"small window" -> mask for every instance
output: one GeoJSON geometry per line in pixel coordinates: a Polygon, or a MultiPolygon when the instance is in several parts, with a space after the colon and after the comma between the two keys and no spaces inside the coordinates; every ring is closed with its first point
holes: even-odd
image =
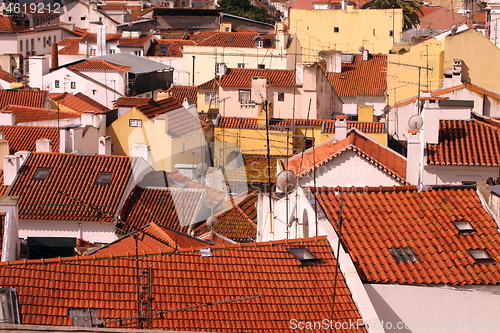
{"type": "Polygon", "coordinates": [[[68,21],[72,21],[72,17],[70,15],[68,18],[68,21]]]}
{"type": "Polygon", "coordinates": [[[105,172],[101,172],[98,177],[95,183],[97,185],[109,185],[112,175],[112,173],[105,172]]]}
{"type": "Polygon", "coordinates": [[[17,292],[15,288],[6,287],[4,288],[0,288],[0,323],[13,324],[20,324],[18,304],[17,297],[17,292]]]}
{"type": "Polygon", "coordinates": [[[469,249],[468,251],[471,256],[475,259],[477,263],[485,264],[490,263],[495,263],[495,261],[487,251],[483,249],[469,249]]]}
{"type": "Polygon", "coordinates": [[[32,180],[41,181],[45,180],[49,174],[50,173],[50,169],[46,168],[41,168],[39,167],[36,172],[32,179],[32,180]]]}
{"type": "Polygon", "coordinates": [[[245,68],[245,63],[238,63],[237,66],[237,68],[245,68]]]}
{"type": "Polygon", "coordinates": [[[263,48],[264,46],[264,41],[262,39],[258,39],[255,44],[256,46],[256,48],[263,48]]]}
{"type": "Polygon", "coordinates": [[[96,95],[97,91],[96,89],[92,89],[92,95],[96,95]]]}
{"type": "Polygon", "coordinates": [[[71,89],[76,89],[76,82],[71,82],[70,85],[71,89]]]}
{"type": "Polygon", "coordinates": [[[341,30],[340,29],[339,27],[334,27],[334,32],[337,33],[341,30]]]}
{"type": "Polygon", "coordinates": [[[251,91],[249,90],[239,90],[238,93],[238,101],[241,103],[249,103],[251,100],[251,91]]]}
{"type": "Polygon", "coordinates": [[[265,64],[258,64],[257,67],[259,69],[265,69],[265,64]]]}
{"type": "Polygon", "coordinates": [[[59,88],[60,86],[60,81],[59,80],[55,80],[54,83],[55,88],[59,88]]]}
{"type": "Polygon", "coordinates": [[[42,17],[42,25],[45,26],[46,22],[46,18],[44,17],[42,17]]]}
{"type": "Polygon", "coordinates": [[[394,35],[394,31],[393,30],[389,30],[389,37],[393,37],[394,35]]]}
{"type": "Polygon", "coordinates": [[[22,52],[23,50],[23,43],[22,39],[19,43],[19,51],[22,52]]]}
{"type": "Polygon", "coordinates": [[[204,100],[205,104],[210,104],[214,105],[217,104],[218,96],[217,92],[205,92],[204,95],[204,100]]]}
{"type": "Polygon", "coordinates": [[[36,26],[39,26],[40,24],[40,19],[38,18],[36,18],[36,26]]]}
{"type": "Polygon", "coordinates": [[[46,42],[46,37],[43,37],[43,45],[45,48],[46,42]]]}
{"type": "Polygon", "coordinates": [[[129,127],[142,127],[142,120],[140,119],[130,119],[129,122],[129,127]]]}
{"type": "Polygon", "coordinates": [[[288,250],[295,258],[301,262],[301,266],[308,266],[316,264],[321,264],[325,262],[325,261],[318,258],[313,254],[307,248],[303,247],[298,247],[300,248],[289,248],[288,250]]]}
{"type": "Polygon", "coordinates": [[[399,263],[416,262],[418,259],[412,250],[411,247],[401,247],[395,248],[397,247],[393,247],[389,249],[389,251],[393,256],[397,263],[399,263]]]}
{"type": "Polygon", "coordinates": [[[109,54],[114,54],[115,53],[115,49],[109,49],[109,53],[108,51],[109,54]]]}
{"type": "Polygon", "coordinates": [[[453,223],[459,232],[458,234],[460,235],[463,234],[475,232],[475,230],[472,226],[468,221],[454,221],[453,223]]]}
{"type": "Polygon", "coordinates": [[[89,51],[89,55],[91,56],[95,56],[96,54],[96,49],[91,48],[89,51]]]}
{"type": "Polygon", "coordinates": [[[83,15],[81,18],[82,21],[86,19],[85,15],[84,17],[83,15]]]}
{"type": "Polygon", "coordinates": [[[136,56],[142,56],[142,51],[140,50],[135,50],[134,53],[136,56]]]}
{"type": "Polygon", "coordinates": [[[284,92],[278,92],[278,101],[284,101],[284,92]]]}
{"type": "Polygon", "coordinates": [[[314,146],[314,138],[310,137],[306,138],[304,138],[304,149],[308,149],[314,146]]]}

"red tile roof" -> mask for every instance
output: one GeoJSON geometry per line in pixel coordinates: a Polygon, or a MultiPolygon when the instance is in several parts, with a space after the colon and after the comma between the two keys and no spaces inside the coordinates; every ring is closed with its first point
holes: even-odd
{"type": "Polygon", "coordinates": [[[77,55],[80,53],[79,50],[79,44],[82,39],[82,37],[68,37],[58,42],[59,45],[64,45],[64,47],[59,50],[58,49],[58,54],[61,55],[77,55]]]}
{"type": "Polygon", "coordinates": [[[67,68],[73,69],[78,71],[95,70],[121,71],[127,71],[132,68],[129,66],[124,66],[115,64],[102,59],[87,59],[83,61],[70,66],[67,68]]]}
{"type": "MultiPolygon", "coordinates": [[[[362,319],[342,274],[335,274],[337,263],[330,244],[324,237],[301,240],[287,240],[245,245],[228,245],[211,247],[212,257],[201,257],[199,249],[182,249],[164,254],[142,255],[137,258],[133,256],[91,256],[9,262],[0,263],[0,285],[15,287],[17,292],[20,314],[23,324],[72,326],[72,319],[68,314],[70,308],[85,309],[98,309],[98,316],[106,323],[106,327],[125,329],[129,324],[137,321],[137,264],[141,272],[150,272],[153,281],[151,309],[153,313],[152,328],[176,331],[193,331],[216,332],[228,331],[271,332],[290,332],[290,318],[301,318],[310,322],[333,318],[339,322],[355,322],[362,319]],[[306,247],[321,260],[321,264],[303,267],[287,249],[296,247],[306,247]],[[332,317],[332,294],[336,295],[335,311],[332,317]],[[157,312],[186,308],[161,315],[157,312]]],[[[345,333],[366,332],[365,326],[354,329],[346,329],[345,333]]]]}
{"type": "Polygon", "coordinates": [[[138,37],[124,37],[120,38],[117,47],[141,47],[143,46],[153,38],[153,35],[149,34],[144,34],[138,37]]]}
{"type": "Polygon", "coordinates": [[[489,284],[499,284],[500,278],[500,235],[497,224],[484,208],[475,189],[470,187],[445,187],[419,191],[412,186],[385,188],[323,188],[313,189],[319,202],[342,239],[349,253],[365,280],[374,283],[429,284],[464,285],[489,284]],[[398,263],[389,250],[393,248],[410,248],[418,260],[398,263]],[[497,262],[489,264],[478,264],[468,252],[469,249],[485,249],[497,262]],[[468,221],[475,231],[468,233],[460,233],[453,223],[455,221],[468,221]],[[342,212],[342,232],[338,227],[339,202],[342,196],[344,202],[342,212]]]}
{"type": "Polygon", "coordinates": [[[151,223],[137,230],[134,234],[138,236],[138,243],[136,248],[136,240],[132,234],[125,236],[101,248],[93,253],[98,255],[121,254],[126,253],[135,254],[137,249],[139,254],[161,252],[167,252],[181,248],[195,248],[207,246],[209,244],[201,240],[152,222],[151,223]]]}
{"type": "Polygon", "coordinates": [[[269,183],[269,168],[271,173],[271,183],[274,183],[276,179],[276,173],[277,157],[270,157],[270,169],[268,166],[268,159],[264,156],[255,156],[249,157],[248,155],[244,155],[244,165],[240,167],[232,167],[231,165],[227,165],[224,169],[225,180],[230,183],[238,182],[236,183],[261,184],[265,184],[269,183]]]}
{"type": "Polygon", "coordinates": [[[254,77],[266,77],[269,83],[276,87],[293,87],[296,85],[295,76],[295,70],[269,69],[248,69],[230,68],[220,81],[220,85],[224,87],[251,87],[252,79],[254,77]]]}
{"type": "Polygon", "coordinates": [[[16,105],[8,105],[3,108],[3,111],[9,111],[14,113],[16,119],[16,123],[21,123],[42,121],[51,120],[72,118],[76,118],[80,117],[80,113],[75,112],[71,111],[65,111],[54,109],[49,109],[33,107],[22,106],[16,105]]]}
{"type": "Polygon", "coordinates": [[[175,98],[170,97],[165,99],[154,101],[150,104],[142,105],[137,106],[137,109],[142,113],[149,119],[151,119],[161,114],[180,108],[182,108],[182,104],[180,104],[175,98]]]}
{"type": "Polygon", "coordinates": [[[183,47],[186,45],[196,45],[195,41],[191,40],[179,39],[155,39],[148,52],[148,56],[154,56],[177,57],[183,57],[183,47]]]}
{"type": "Polygon", "coordinates": [[[428,159],[427,163],[431,165],[452,165],[475,166],[500,166],[500,155],[499,151],[500,143],[500,121],[496,127],[478,119],[471,120],[440,120],[439,137],[439,144],[427,144],[428,155],[428,159]]]}
{"type": "Polygon", "coordinates": [[[121,97],[113,104],[116,106],[132,106],[130,107],[137,106],[146,105],[154,101],[152,98],[148,97],[121,97]]]}
{"type": "Polygon", "coordinates": [[[4,126],[0,126],[0,132],[4,134],[4,139],[9,142],[9,146],[10,154],[13,154],[18,151],[36,151],[36,141],[40,139],[47,139],[51,140],[52,147],[52,151],[59,151],[59,127],[27,126],[4,126]]]}
{"type": "Polygon", "coordinates": [[[42,108],[44,107],[46,102],[48,99],[48,92],[43,90],[0,90],[0,109],[2,109],[9,104],[14,105],[42,108]]]}
{"type": "MultiPolygon", "coordinates": [[[[83,37],[82,42],[98,43],[97,42],[97,33],[89,33],[83,37]]],[[[110,42],[115,41],[115,42],[121,39],[122,38],[122,34],[113,34],[107,33],[106,36],[106,42],[110,42]]]]}
{"type": "MultiPolygon", "coordinates": [[[[258,199],[258,195],[257,191],[253,191],[240,200],[240,198],[236,198],[226,201],[223,206],[224,211],[221,213],[215,216],[219,221],[219,225],[214,231],[228,238],[240,243],[246,243],[255,241],[257,234],[257,210],[256,206],[258,199]]],[[[205,224],[203,224],[195,230],[195,235],[203,235],[211,230],[205,224]]]]}
{"type": "Polygon", "coordinates": [[[384,95],[387,89],[387,55],[370,55],[369,59],[365,61],[362,60],[362,55],[355,53],[353,62],[349,64],[342,62],[341,73],[328,73],[327,76],[332,86],[339,96],[356,96],[360,95],[379,96],[384,95]]]}
{"type": "Polygon", "coordinates": [[[451,25],[455,24],[458,26],[462,24],[466,24],[471,21],[466,16],[462,15],[451,9],[445,7],[441,7],[431,12],[425,13],[425,15],[420,17],[420,22],[419,27],[423,29],[429,29],[446,30],[450,29],[451,25]]]}
{"type": "MultiPolygon", "coordinates": [[[[262,34],[255,32],[219,32],[215,34],[198,43],[197,46],[219,47],[240,48],[256,48],[256,37],[261,36],[266,39],[271,39],[275,37],[275,34],[262,34]]],[[[273,43],[263,48],[275,48],[275,44],[273,43]]]]}
{"type": "Polygon", "coordinates": [[[132,169],[137,159],[128,157],[98,155],[94,156],[56,153],[34,153],[29,154],[22,170],[8,191],[8,195],[19,196],[19,217],[23,219],[46,220],[66,220],[112,222],[119,207],[120,199],[124,196],[127,184],[132,174],[132,169]],[[32,180],[39,167],[51,169],[45,180],[32,180]],[[111,173],[111,179],[108,185],[95,184],[101,172],[111,173]]]}
{"type": "Polygon", "coordinates": [[[17,80],[15,76],[14,75],[3,70],[0,70],[0,79],[6,81],[10,83],[16,82],[17,80]]]}
{"type": "MultiPolygon", "coordinates": [[[[381,122],[367,122],[351,121],[347,121],[348,130],[349,129],[355,128],[364,133],[386,133],[385,123],[381,122]]],[[[335,133],[335,121],[325,121],[322,129],[322,133],[335,133]]]]}
{"type": "Polygon", "coordinates": [[[387,147],[382,145],[355,129],[349,131],[346,138],[337,142],[332,138],[301,153],[299,153],[288,159],[288,162],[284,164],[286,169],[294,171],[298,176],[302,176],[338,157],[346,151],[354,151],[360,156],[376,166],[382,171],[401,183],[405,184],[407,163],[406,158],[387,147]]]}
{"type": "Polygon", "coordinates": [[[22,26],[18,25],[12,21],[12,17],[10,16],[0,16],[0,33],[14,33],[18,32],[29,31],[29,28],[22,26]]]}
{"type": "Polygon", "coordinates": [[[219,79],[218,77],[210,80],[197,86],[198,89],[202,89],[213,90],[218,89],[220,85],[219,79]]]}
{"type": "Polygon", "coordinates": [[[78,112],[89,111],[95,111],[95,114],[104,113],[110,110],[103,105],[102,105],[93,99],[80,92],[75,95],[65,92],[63,93],[50,93],[51,100],[60,104],[70,109],[78,112]]]}
{"type": "Polygon", "coordinates": [[[178,102],[183,103],[184,99],[186,98],[191,101],[191,102],[196,104],[197,100],[197,87],[195,86],[183,85],[173,85],[166,91],[170,96],[175,98],[178,102]]]}
{"type": "Polygon", "coordinates": [[[4,183],[4,174],[3,169],[0,169],[0,196],[5,196],[9,188],[9,186],[3,185],[4,183]]]}
{"type": "Polygon", "coordinates": [[[129,232],[142,227],[152,222],[156,222],[167,227],[178,231],[187,232],[190,224],[193,223],[204,197],[204,191],[197,189],[182,189],[163,187],[150,187],[136,186],[129,196],[123,208],[119,214],[120,218],[118,227],[125,232],[129,232]]]}

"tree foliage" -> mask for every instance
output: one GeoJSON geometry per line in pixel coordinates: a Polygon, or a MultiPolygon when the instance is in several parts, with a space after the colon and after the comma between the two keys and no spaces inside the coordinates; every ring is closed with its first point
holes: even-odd
{"type": "Polygon", "coordinates": [[[266,9],[260,6],[253,6],[249,0],[222,0],[218,2],[219,8],[217,9],[225,13],[243,17],[257,21],[269,23],[274,23],[274,18],[270,15],[266,9]]]}
{"type": "Polygon", "coordinates": [[[370,0],[361,7],[362,9],[366,9],[370,8],[375,9],[382,9],[401,8],[403,12],[403,16],[404,20],[403,29],[409,29],[417,26],[420,22],[419,14],[423,14],[421,9],[422,5],[421,1],[411,0],[370,0]]]}

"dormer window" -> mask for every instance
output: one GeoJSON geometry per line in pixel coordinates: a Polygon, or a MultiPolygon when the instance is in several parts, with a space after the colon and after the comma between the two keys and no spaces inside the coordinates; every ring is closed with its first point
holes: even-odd
{"type": "Polygon", "coordinates": [[[50,169],[48,168],[43,168],[39,167],[36,172],[32,179],[32,180],[41,181],[45,180],[49,174],[50,173],[50,169]]]}
{"type": "Polygon", "coordinates": [[[255,38],[254,36],[255,42],[255,47],[258,48],[263,48],[264,46],[264,38],[262,36],[258,35],[255,38]]]}
{"type": "Polygon", "coordinates": [[[453,223],[456,228],[457,228],[458,232],[459,235],[464,234],[475,232],[475,230],[472,226],[468,221],[454,221],[453,223]]]}
{"type": "Polygon", "coordinates": [[[18,304],[17,297],[17,292],[15,288],[5,287],[0,289],[0,322],[7,324],[20,324],[18,304]]]}
{"type": "Polygon", "coordinates": [[[482,249],[469,249],[468,251],[471,256],[476,260],[476,263],[481,264],[495,263],[496,262],[486,250],[482,249]]]}
{"type": "Polygon", "coordinates": [[[310,250],[304,247],[300,247],[296,248],[289,248],[288,250],[295,258],[301,262],[301,266],[308,266],[316,264],[321,264],[325,262],[325,261],[318,258],[312,253],[311,254],[310,250]]]}
{"type": "Polygon", "coordinates": [[[98,177],[95,183],[97,185],[109,185],[112,175],[112,173],[105,172],[101,172],[98,177]]]}

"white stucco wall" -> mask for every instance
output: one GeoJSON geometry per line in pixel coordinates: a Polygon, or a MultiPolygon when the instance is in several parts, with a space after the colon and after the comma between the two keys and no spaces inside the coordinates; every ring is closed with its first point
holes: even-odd
{"type": "Polygon", "coordinates": [[[434,185],[449,184],[462,184],[462,181],[479,181],[488,179],[490,177],[495,178],[499,176],[500,168],[496,167],[466,166],[453,166],[437,165],[435,166],[426,166],[424,169],[424,184],[434,185]]]}
{"type": "Polygon", "coordinates": [[[370,96],[360,95],[355,97],[345,96],[341,97],[343,104],[342,113],[350,115],[357,115],[358,113],[357,111],[359,106],[366,105],[371,105],[374,109],[374,115],[380,116],[384,113],[382,111],[386,104],[386,100],[384,96],[370,96]]]}
{"type": "Polygon", "coordinates": [[[383,172],[376,166],[370,163],[353,151],[347,151],[336,158],[316,169],[317,172],[308,174],[299,179],[299,184],[302,186],[384,186],[402,185],[393,178],[383,172]],[[314,182],[314,176],[316,176],[316,182],[314,182]]]}
{"type": "Polygon", "coordinates": [[[445,333],[495,333],[500,331],[500,320],[498,314],[500,307],[500,286],[486,286],[452,287],[442,285],[438,286],[418,286],[387,284],[365,284],[365,288],[387,332],[402,333],[430,333],[434,332],[445,333]]]}

